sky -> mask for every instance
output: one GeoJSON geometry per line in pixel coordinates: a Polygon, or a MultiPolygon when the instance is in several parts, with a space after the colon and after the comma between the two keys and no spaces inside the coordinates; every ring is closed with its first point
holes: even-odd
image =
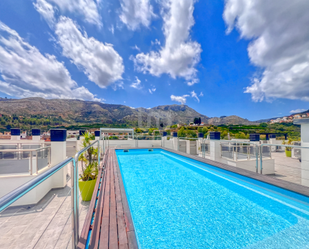
{"type": "Polygon", "coordinates": [[[112,104],[122,104],[135,108],[140,107],[151,108],[159,105],[184,104],[209,117],[235,115],[252,120],[282,116],[309,109],[309,28],[309,0],[224,0],[47,0],[15,0],[13,1],[0,1],[0,97],[15,98],[35,97],[77,99],[95,101],[112,104]]]}

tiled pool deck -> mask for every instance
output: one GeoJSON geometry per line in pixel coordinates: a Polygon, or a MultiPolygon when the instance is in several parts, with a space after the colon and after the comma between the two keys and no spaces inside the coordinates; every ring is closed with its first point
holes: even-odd
{"type": "MultiPolygon", "coordinates": [[[[72,210],[71,203],[71,180],[70,176],[71,164],[68,168],[67,185],[65,188],[51,190],[38,204],[25,206],[10,207],[0,214],[0,249],[22,248],[23,249],[34,248],[38,249],[51,248],[72,248],[72,244],[71,237],[72,231],[71,214],[72,210]]],[[[80,221],[83,225],[89,206],[89,202],[84,202],[80,200],[80,221]]]]}

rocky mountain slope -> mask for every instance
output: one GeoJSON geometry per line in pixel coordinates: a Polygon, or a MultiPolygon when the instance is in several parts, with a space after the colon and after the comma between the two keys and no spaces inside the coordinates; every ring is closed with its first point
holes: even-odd
{"type": "Polygon", "coordinates": [[[149,125],[157,125],[162,122],[165,125],[170,125],[178,123],[187,123],[192,122],[195,117],[201,117],[202,122],[215,125],[222,124],[251,124],[256,123],[241,118],[237,116],[232,116],[216,118],[210,118],[197,112],[193,109],[185,105],[164,105],[155,107],[150,109],[142,108],[135,108],[137,109],[122,105],[107,104],[96,102],[76,100],[58,99],[29,98],[21,99],[0,99],[0,114],[14,115],[26,117],[30,117],[36,115],[39,117],[61,117],[64,122],[68,124],[85,123],[83,124],[92,123],[121,124],[125,123],[133,126],[140,125],[144,126],[149,125]]]}

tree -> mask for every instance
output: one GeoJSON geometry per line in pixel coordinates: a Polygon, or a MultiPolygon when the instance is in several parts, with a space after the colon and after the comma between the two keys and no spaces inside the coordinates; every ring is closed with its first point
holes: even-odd
{"type": "Polygon", "coordinates": [[[142,133],[142,130],[140,128],[136,128],[135,131],[137,133],[142,133]]]}
{"type": "Polygon", "coordinates": [[[178,132],[178,137],[186,137],[186,133],[184,129],[184,127],[181,127],[178,132]]]}
{"type": "Polygon", "coordinates": [[[267,123],[262,123],[258,126],[266,128],[268,125],[267,123]]]}
{"type": "Polygon", "coordinates": [[[204,135],[207,134],[208,130],[206,127],[203,127],[202,132],[204,135]]]}

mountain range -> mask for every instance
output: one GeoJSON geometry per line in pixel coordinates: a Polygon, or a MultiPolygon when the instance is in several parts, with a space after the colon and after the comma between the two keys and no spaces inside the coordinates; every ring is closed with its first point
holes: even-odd
{"type": "Polygon", "coordinates": [[[128,124],[134,126],[146,126],[148,125],[157,126],[162,123],[165,125],[171,125],[179,123],[188,123],[193,121],[195,117],[201,117],[201,121],[207,124],[219,125],[222,124],[240,124],[247,125],[260,123],[257,121],[250,121],[234,115],[230,116],[216,117],[209,117],[198,112],[186,105],[163,105],[151,108],[134,108],[123,105],[112,104],[108,104],[97,102],[66,99],[46,99],[34,97],[35,98],[15,99],[8,99],[0,98],[0,114],[15,115],[25,117],[31,117],[35,116],[42,117],[61,117],[64,123],[71,124],[88,124],[92,123],[113,124],[128,124]]]}

